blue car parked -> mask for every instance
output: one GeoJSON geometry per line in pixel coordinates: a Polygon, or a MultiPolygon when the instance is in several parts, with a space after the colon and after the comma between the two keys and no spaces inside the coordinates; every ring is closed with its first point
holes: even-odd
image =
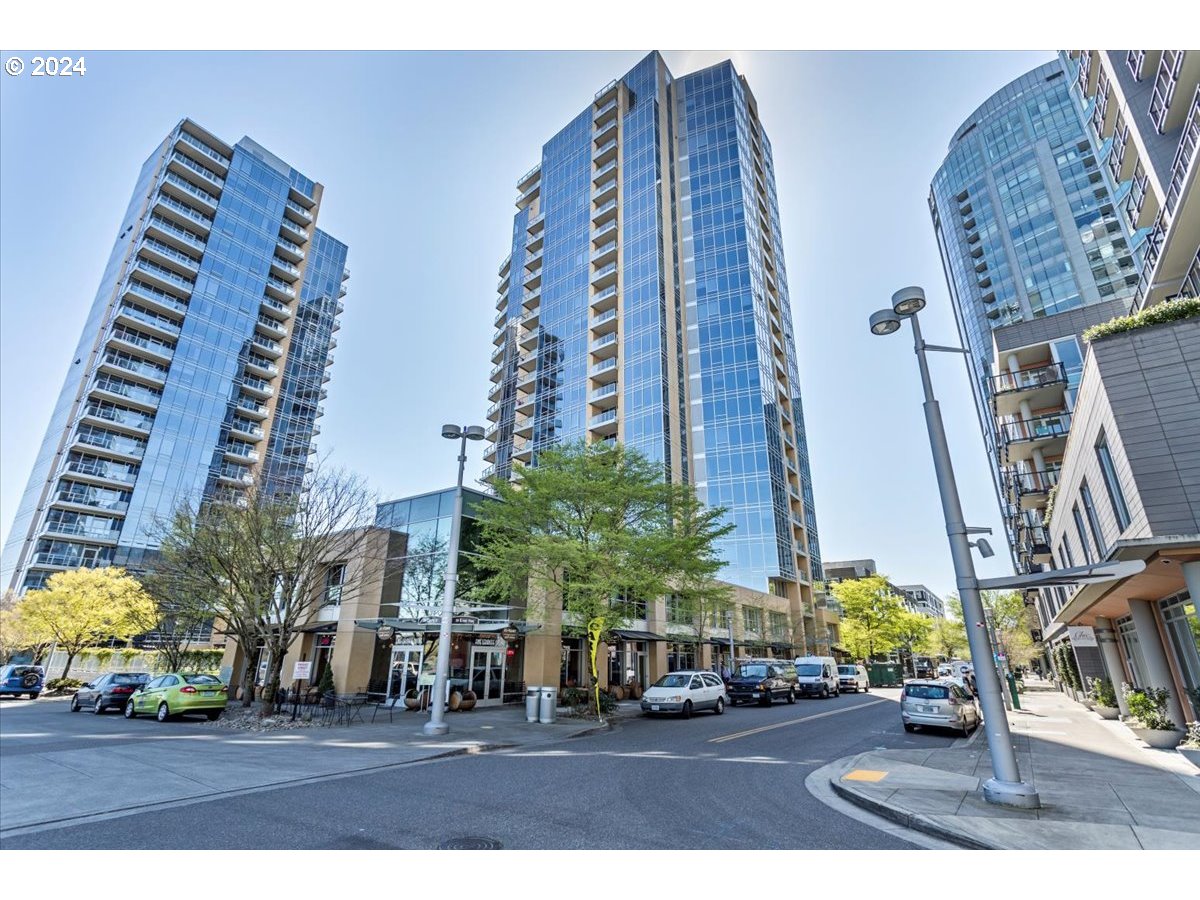
{"type": "Polygon", "coordinates": [[[31,665],[7,665],[0,668],[0,695],[15,695],[26,694],[35,701],[44,687],[45,674],[43,667],[31,665]]]}

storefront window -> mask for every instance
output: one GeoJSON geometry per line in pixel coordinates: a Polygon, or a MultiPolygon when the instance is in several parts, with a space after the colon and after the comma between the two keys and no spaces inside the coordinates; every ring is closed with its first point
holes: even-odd
{"type": "Polygon", "coordinates": [[[1185,684],[1192,691],[1200,690],[1200,618],[1197,613],[1196,602],[1185,593],[1159,602],[1169,640],[1185,684]]]}
{"type": "Polygon", "coordinates": [[[684,670],[691,670],[697,668],[697,644],[677,642],[668,644],[667,661],[667,668],[669,672],[684,670]]]}
{"type": "Polygon", "coordinates": [[[1117,620],[1116,625],[1126,668],[1131,673],[1134,685],[1141,687],[1146,685],[1145,667],[1135,627],[1131,616],[1117,620]]]}

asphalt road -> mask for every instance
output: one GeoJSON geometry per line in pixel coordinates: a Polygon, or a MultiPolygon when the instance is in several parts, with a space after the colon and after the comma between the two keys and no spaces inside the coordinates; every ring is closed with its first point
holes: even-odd
{"type": "MultiPolygon", "coordinates": [[[[895,690],[763,708],[738,706],[719,716],[698,713],[692,720],[632,718],[610,732],[536,747],[436,760],[368,774],[342,776],[290,788],[264,790],[5,838],[4,849],[67,848],[130,848],[433,849],[448,841],[479,837],[512,849],[703,848],[732,849],[913,849],[911,845],[839,813],[812,797],[803,785],[807,774],[835,759],[874,748],[947,747],[955,736],[902,731],[895,690]]],[[[192,725],[185,721],[160,735],[95,728],[91,714],[69,715],[61,704],[40,705],[29,715],[0,714],[3,755],[95,741],[168,739],[192,725]]],[[[202,745],[190,750],[202,757],[202,745]]]]}

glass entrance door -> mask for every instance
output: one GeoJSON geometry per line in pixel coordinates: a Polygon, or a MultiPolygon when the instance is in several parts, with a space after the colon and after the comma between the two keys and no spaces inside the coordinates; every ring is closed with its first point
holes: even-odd
{"type": "Polygon", "coordinates": [[[423,648],[414,646],[400,646],[393,649],[387,689],[388,700],[393,703],[403,700],[409,690],[418,689],[418,680],[423,660],[423,648]]]}
{"type": "Polygon", "coordinates": [[[496,705],[501,703],[505,662],[505,648],[489,648],[474,648],[471,653],[470,680],[470,688],[476,695],[478,705],[496,705]]]}

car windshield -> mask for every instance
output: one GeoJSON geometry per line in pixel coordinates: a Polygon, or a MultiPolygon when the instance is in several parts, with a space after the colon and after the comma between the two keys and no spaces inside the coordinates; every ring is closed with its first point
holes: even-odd
{"type": "Polygon", "coordinates": [[[144,684],[149,680],[149,676],[144,673],[117,673],[112,676],[113,683],[120,685],[139,685],[144,684]]]}
{"type": "Polygon", "coordinates": [[[838,668],[839,674],[846,675],[856,675],[856,670],[854,666],[839,666],[838,668]]]}
{"type": "Polygon", "coordinates": [[[675,688],[686,687],[690,682],[691,675],[673,674],[668,674],[655,683],[652,687],[675,688]]]}
{"type": "Polygon", "coordinates": [[[199,685],[217,685],[221,684],[220,680],[214,676],[202,674],[184,676],[185,680],[188,684],[199,685]]]}
{"type": "Polygon", "coordinates": [[[768,674],[766,665],[741,665],[738,670],[738,675],[742,677],[764,677],[768,674]]]}
{"type": "Polygon", "coordinates": [[[948,699],[949,695],[949,688],[940,685],[910,684],[905,686],[904,691],[905,696],[919,699],[936,700],[948,699]]]}
{"type": "Polygon", "coordinates": [[[821,675],[821,666],[817,664],[800,664],[796,666],[797,674],[801,676],[817,676],[821,675]]]}

